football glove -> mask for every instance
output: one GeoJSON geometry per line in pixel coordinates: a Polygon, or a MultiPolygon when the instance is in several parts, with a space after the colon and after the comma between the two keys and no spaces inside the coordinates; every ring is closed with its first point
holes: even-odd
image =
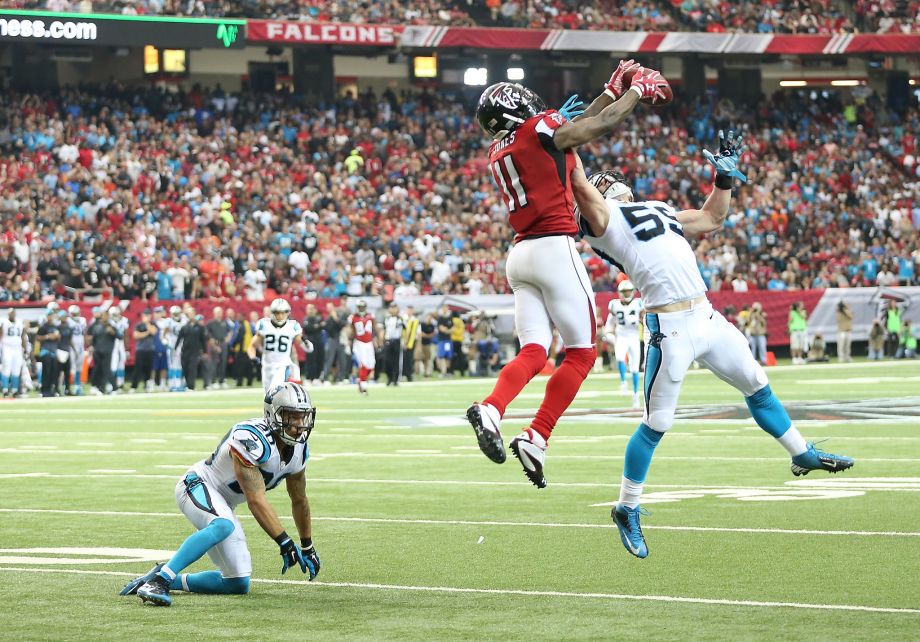
{"type": "Polygon", "coordinates": [[[572,94],[558,111],[561,115],[570,121],[579,116],[585,112],[584,103],[579,98],[577,94],[572,94]]]}
{"type": "Polygon", "coordinates": [[[640,68],[640,65],[630,58],[629,60],[621,60],[608,81],[604,86],[604,91],[614,100],[618,100],[628,88],[626,85],[626,78],[640,68]]]}
{"type": "Polygon", "coordinates": [[[314,344],[309,340],[304,339],[304,344],[306,353],[313,353],[314,351],[314,344]]]}
{"type": "Polygon", "coordinates": [[[640,98],[654,101],[667,99],[664,90],[668,85],[667,80],[656,70],[639,67],[632,79],[630,89],[634,88],[639,92],[640,98]]]}
{"type": "Polygon", "coordinates": [[[281,572],[284,575],[288,569],[299,565],[303,573],[307,573],[307,564],[300,550],[289,536],[285,536],[278,542],[280,549],[280,554],[282,558],[283,566],[281,572]]]}
{"type": "Polygon", "coordinates": [[[319,572],[321,566],[320,559],[312,543],[312,539],[301,538],[301,553],[310,575],[309,580],[313,581],[319,572]]]}
{"type": "Polygon", "coordinates": [[[727,138],[722,130],[719,130],[719,149],[718,156],[704,149],[702,153],[705,158],[715,169],[717,174],[738,179],[745,184],[748,178],[736,167],[744,148],[741,134],[735,135],[733,130],[729,130],[727,138]]]}

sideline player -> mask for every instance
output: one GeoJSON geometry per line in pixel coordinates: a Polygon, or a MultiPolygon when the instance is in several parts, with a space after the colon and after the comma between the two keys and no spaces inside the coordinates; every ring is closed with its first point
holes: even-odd
{"type": "Polygon", "coordinates": [[[315,423],[316,411],[307,392],[298,384],[288,382],[271,390],[264,398],[264,416],[237,423],[224,437],[212,455],[194,465],[176,485],[175,494],[179,509],[198,531],[187,538],[169,561],[130,582],[121,590],[120,595],[137,595],[144,601],[160,606],[171,606],[170,590],[212,594],[245,594],[249,589],[252,564],[244,532],[234,509],[244,501],[260,526],[279,546],[283,564],[282,573],[297,565],[314,580],[320,569],[320,560],[313,545],[310,509],[305,489],[305,468],[309,454],[308,439],[315,423]],[[284,479],[300,541],[299,548],[285,531],[272,505],[267,501],[266,492],[280,484],[284,479]],[[181,572],[206,553],[219,569],[189,574],[181,572]]]}
{"type": "Polygon", "coordinates": [[[183,327],[189,322],[189,318],[184,314],[182,308],[176,304],[169,309],[170,315],[161,328],[161,335],[167,351],[167,378],[169,391],[177,392],[185,389],[182,369],[181,354],[181,348],[178,343],[178,337],[183,327]]]}
{"type": "Polygon", "coordinates": [[[115,379],[115,389],[117,395],[120,392],[125,382],[125,371],[127,359],[127,355],[125,339],[129,325],[129,321],[122,315],[122,311],[119,305],[115,304],[111,308],[110,324],[116,329],[116,337],[111,359],[111,370],[115,379]]]}
{"type": "Polygon", "coordinates": [[[475,403],[466,411],[483,453],[495,463],[504,463],[506,454],[499,423],[508,406],[545,365],[555,326],[565,346],[565,358],[547,382],[544,399],[530,426],[510,442],[510,448],[522,465],[526,476],[539,488],[547,486],[543,471],[547,441],[561,414],[569,406],[596,360],[596,313],[593,289],[573,239],[578,232],[570,176],[576,164],[574,148],[613,131],[631,114],[640,99],[656,100],[669,84],[657,71],[647,70],[630,61],[622,61],[600,95],[579,120],[570,122],[562,113],[548,109],[538,94],[518,84],[503,81],[487,88],[480,97],[476,115],[481,128],[493,139],[489,149],[489,166],[509,214],[508,222],[515,232],[514,244],[507,256],[506,272],[515,299],[515,325],[522,347],[518,355],[501,370],[493,391],[482,403],[475,403]],[[634,73],[628,87],[624,79],[627,72],[634,73]]]}
{"type": "Polygon", "coordinates": [[[376,330],[376,323],[373,314],[368,312],[366,302],[362,299],[356,303],[356,313],[351,316],[349,321],[352,337],[352,354],[358,368],[358,389],[361,394],[368,395],[367,383],[369,376],[374,370],[376,366],[375,344],[376,330]]]}
{"type": "Polygon", "coordinates": [[[262,351],[261,367],[263,388],[266,392],[287,381],[296,365],[293,349],[295,343],[299,343],[308,354],[313,351],[313,344],[303,339],[301,326],[297,321],[290,318],[291,310],[290,304],[284,299],[276,297],[269,306],[269,315],[258,322],[255,335],[248,351],[249,358],[255,361],[257,349],[261,347],[262,351]]]}
{"type": "Polygon", "coordinates": [[[649,552],[639,522],[641,493],[655,448],[673,422],[681,384],[694,359],[741,392],[756,423],[782,445],[792,457],[791,470],[797,476],[816,470],[836,472],[850,468],[855,462],[850,458],[823,452],[806,442],[771,389],[765,371],[754,358],[743,334],[710,305],[692,248],[684,236],[695,236],[721,229],[729,209],[733,179],[748,180],[736,167],[742,150],[740,134],[736,139],[730,130],[727,140],[720,131],[720,147],[718,157],[705,150],[703,154],[716,170],[715,187],[701,209],[676,212],[670,205],[660,201],[636,202],[621,173],[600,172],[587,179],[580,167],[572,175],[584,236],[596,253],[628,273],[644,296],[648,334],[644,389],[645,397],[644,419],[627,444],[620,497],[611,514],[624,545],[631,554],[644,559],[649,552]]]}
{"type": "Polygon", "coordinates": [[[26,350],[27,340],[22,322],[16,319],[16,312],[12,307],[8,313],[8,318],[0,321],[0,388],[4,397],[19,395],[20,377],[24,364],[24,354],[26,350]]]}
{"type": "Polygon", "coordinates": [[[70,372],[74,386],[74,392],[77,396],[83,394],[82,388],[83,384],[82,375],[85,350],[85,337],[87,329],[87,322],[80,314],[80,308],[76,305],[69,305],[68,310],[68,317],[64,321],[71,329],[72,333],[70,343],[68,347],[70,354],[70,372]]]}
{"type": "Polygon", "coordinates": [[[645,314],[642,301],[635,298],[635,288],[629,279],[620,282],[618,287],[619,299],[611,300],[608,307],[608,317],[604,328],[607,341],[613,345],[621,382],[620,391],[627,392],[626,372],[627,364],[632,377],[633,398],[632,407],[637,410],[640,406],[638,389],[639,385],[640,357],[640,328],[645,314]]]}

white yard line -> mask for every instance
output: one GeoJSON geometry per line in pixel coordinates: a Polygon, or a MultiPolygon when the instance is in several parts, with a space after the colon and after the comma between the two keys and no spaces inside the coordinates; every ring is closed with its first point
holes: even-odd
{"type": "MultiPolygon", "coordinates": [[[[466,526],[523,527],[589,529],[613,529],[612,523],[519,522],[513,521],[412,519],[327,516],[313,516],[316,521],[360,523],[387,523],[407,525],[466,526]]],[[[895,537],[920,537],[920,532],[793,529],[694,526],[674,525],[643,525],[643,529],[688,532],[718,532],[764,534],[835,536],[895,537]]],[[[18,513],[126,517],[183,517],[180,513],[125,511],[101,511],[56,509],[0,508],[0,513],[18,513]]],[[[252,519],[251,515],[239,515],[241,519],[252,519]]]]}
{"type": "MultiPolygon", "coordinates": [[[[324,588],[339,588],[431,593],[490,595],[506,595],[526,597],[547,597],[554,598],[673,603],[683,603],[720,606],[766,608],[795,608],[799,609],[883,613],[903,615],[920,615],[920,609],[912,608],[884,607],[861,605],[829,604],[770,601],[736,600],[679,596],[622,594],[610,593],[555,591],[434,586],[421,586],[351,582],[333,582],[274,579],[258,579],[251,580],[256,583],[300,586],[317,589],[324,588]]],[[[133,577],[133,573],[114,571],[12,567],[0,567],[0,571],[10,572],[133,577]]]]}

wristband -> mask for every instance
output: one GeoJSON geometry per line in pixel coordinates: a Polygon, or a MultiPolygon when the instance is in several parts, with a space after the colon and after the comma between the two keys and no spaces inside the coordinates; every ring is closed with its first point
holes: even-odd
{"type": "Polygon", "coordinates": [[[286,531],[282,531],[281,533],[273,538],[279,546],[286,541],[290,539],[286,531]]]}
{"type": "Polygon", "coordinates": [[[307,537],[305,538],[301,538],[301,548],[307,549],[311,547],[313,545],[311,537],[307,537]]]}
{"type": "Polygon", "coordinates": [[[715,179],[714,183],[715,187],[720,189],[731,190],[733,187],[733,179],[729,176],[722,174],[717,173],[715,179]]]}
{"type": "Polygon", "coordinates": [[[640,99],[643,97],[643,93],[641,89],[634,85],[629,86],[629,90],[632,90],[636,92],[640,99]]]}

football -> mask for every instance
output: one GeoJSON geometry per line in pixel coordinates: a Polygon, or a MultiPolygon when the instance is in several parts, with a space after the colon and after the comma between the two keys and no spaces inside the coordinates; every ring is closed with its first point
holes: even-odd
{"type": "MultiPolygon", "coordinates": [[[[653,99],[641,98],[640,100],[643,104],[657,106],[663,106],[668,104],[673,100],[674,94],[669,82],[667,79],[662,76],[667,84],[663,89],[664,96],[659,96],[653,99]]],[[[624,83],[623,85],[625,89],[629,87],[635,74],[635,70],[624,73],[623,77],[624,83]]]]}

